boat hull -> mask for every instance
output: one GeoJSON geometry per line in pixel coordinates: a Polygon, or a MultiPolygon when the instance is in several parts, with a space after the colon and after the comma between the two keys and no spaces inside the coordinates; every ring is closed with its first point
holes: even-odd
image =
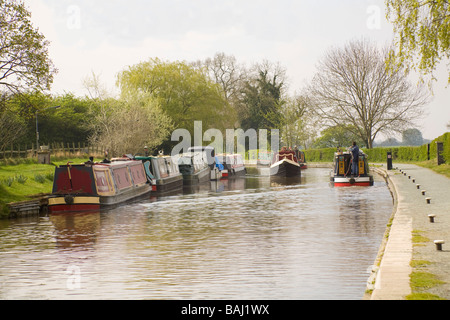
{"type": "Polygon", "coordinates": [[[229,179],[233,178],[242,177],[246,175],[246,171],[245,167],[239,167],[241,168],[229,169],[229,170],[227,169],[222,171],[222,178],[225,179],[229,179]]]}
{"type": "Polygon", "coordinates": [[[178,176],[164,179],[160,179],[152,182],[152,193],[161,194],[167,193],[170,192],[177,190],[182,189],[183,185],[183,177],[180,173],[178,176]]]}
{"type": "Polygon", "coordinates": [[[94,211],[101,209],[100,201],[100,197],[92,196],[88,197],[65,195],[67,196],[58,196],[52,197],[48,199],[48,208],[50,213],[69,212],[94,211]]]}
{"type": "Polygon", "coordinates": [[[341,187],[362,186],[373,186],[374,182],[372,176],[367,176],[363,177],[331,177],[330,181],[333,186],[336,187],[341,187]]]}
{"type": "Polygon", "coordinates": [[[186,185],[190,186],[191,185],[195,185],[210,181],[210,171],[209,167],[207,167],[202,170],[198,172],[194,173],[183,173],[183,184],[186,185]]]}
{"type": "Polygon", "coordinates": [[[299,164],[293,161],[286,159],[284,159],[274,164],[270,167],[270,175],[276,177],[300,177],[301,175],[301,168],[299,164]]]}
{"type": "Polygon", "coordinates": [[[142,186],[124,191],[119,194],[111,196],[80,196],[67,194],[65,195],[50,197],[48,201],[48,208],[50,213],[67,212],[97,211],[100,210],[113,208],[123,204],[138,200],[149,196],[152,190],[150,185],[148,184],[142,186]]]}

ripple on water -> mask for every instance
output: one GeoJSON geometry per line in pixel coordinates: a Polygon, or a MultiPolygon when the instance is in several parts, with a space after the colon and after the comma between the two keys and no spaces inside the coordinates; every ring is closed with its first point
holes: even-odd
{"type": "Polygon", "coordinates": [[[363,296],[368,275],[367,270],[373,263],[392,209],[392,198],[385,184],[378,180],[373,188],[333,189],[328,185],[328,169],[308,169],[304,174],[300,184],[271,184],[267,177],[247,177],[231,186],[223,185],[202,192],[161,198],[157,201],[135,204],[100,213],[46,217],[31,223],[1,225],[0,230],[0,297],[11,299],[27,299],[35,297],[50,299],[288,299],[359,299],[363,296]],[[78,277],[75,287],[67,284],[78,277]]]}

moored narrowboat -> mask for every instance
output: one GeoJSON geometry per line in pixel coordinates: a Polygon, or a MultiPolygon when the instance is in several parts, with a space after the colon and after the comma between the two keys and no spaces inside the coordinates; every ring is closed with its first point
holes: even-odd
{"type": "Polygon", "coordinates": [[[139,160],[143,162],[146,174],[149,181],[152,187],[152,193],[161,194],[178,190],[183,188],[183,177],[179,170],[179,168],[177,160],[170,156],[160,156],[156,157],[144,156],[137,156],[133,159],[139,160]]]}
{"type": "Polygon", "coordinates": [[[273,156],[273,160],[270,169],[270,175],[276,177],[288,177],[286,178],[295,177],[301,177],[301,167],[295,154],[293,151],[287,151],[283,150],[277,153],[273,156]]]}
{"type": "Polygon", "coordinates": [[[295,153],[297,158],[297,162],[299,163],[301,170],[304,170],[308,168],[306,160],[305,153],[303,151],[299,150],[295,150],[295,153]]]}
{"type": "Polygon", "coordinates": [[[73,212],[99,210],[111,207],[149,195],[151,191],[151,187],[147,180],[144,167],[141,161],[128,160],[124,161],[120,161],[96,163],[89,161],[83,164],[74,165],[70,163],[57,167],[55,170],[52,194],[48,200],[48,204],[49,212],[53,213],[58,212],[73,212]]]}
{"type": "Polygon", "coordinates": [[[331,185],[336,187],[359,186],[373,186],[374,183],[373,176],[369,173],[368,156],[361,151],[360,150],[358,160],[358,172],[355,176],[351,174],[352,170],[352,163],[353,161],[351,152],[339,152],[335,153],[334,160],[334,169],[331,171],[330,178],[331,185]]]}
{"type": "Polygon", "coordinates": [[[217,156],[218,160],[223,166],[224,168],[222,172],[222,179],[227,179],[245,176],[247,171],[241,154],[221,154],[217,156]]]}
{"type": "Polygon", "coordinates": [[[222,173],[224,169],[223,165],[220,162],[217,157],[215,153],[215,149],[213,147],[209,146],[203,147],[205,146],[194,146],[196,147],[192,147],[188,148],[188,153],[199,152],[203,154],[210,169],[210,180],[214,181],[216,180],[220,180],[222,177],[222,173]]]}
{"type": "Polygon", "coordinates": [[[211,170],[209,166],[204,152],[189,152],[180,155],[178,162],[179,170],[183,177],[183,185],[195,185],[209,181],[211,177],[211,170]]]}

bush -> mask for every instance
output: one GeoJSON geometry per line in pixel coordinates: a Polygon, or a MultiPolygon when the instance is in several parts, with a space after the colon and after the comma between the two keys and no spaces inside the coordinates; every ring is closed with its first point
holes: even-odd
{"type": "MultiPolygon", "coordinates": [[[[362,149],[368,156],[370,162],[387,162],[387,153],[391,152],[394,161],[424,161],[428,160],[428,144],[420,146],[408,146],[386,147],[378,147],[371,149],[362,149]]],[[[331,148],[325,149],[313,149],[304,151],[308,162],[332,162],[334,158],[334,153],[337,149],[331,148]]],[[[446,162],[450,164],[450,132],[449,132],[433,140],[430,144],[430,159],[437,159],[437,149],[436,142],[444,142],[444,148],[443,155],[446,162]]]]}
{"type": "Polygon", "coordinates": [[[35,181],[42,184],[43,183],[45,182],[46,178],[44,175],[39,174],[35,174],[34,177],[35,181]]]}
{"type": "Polygon", "coordinates": [[[9,187],[11,187],[15,179],[13,177],[9,177],[7,178],[2,180],[1,183],[1,184],[5,185],[9,187]]]}
{"type": "Polygon", "coordinates": [[[26,182],[28,178],[26,176],[20,175],[16,175],[15,179],[18,183],[22,184],[26,184],[24,183],[26,182]]]}

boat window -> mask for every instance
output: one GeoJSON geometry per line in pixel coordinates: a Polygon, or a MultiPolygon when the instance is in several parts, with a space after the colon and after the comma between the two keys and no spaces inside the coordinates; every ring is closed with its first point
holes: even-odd
{"type": "Polygon", "coordinates": [[[168,170],[166,162],[164,158],[158,158],[158,165],[160,170],[160,174],[161,178],[169,177],[168,176],[168,170]]]}
{"type": "Polygon", "coordinates": [[[167,168],[167,170],[170,176],[173,172],[172,163],[171,163],[170,159],[165,159],[167,168]]]}

